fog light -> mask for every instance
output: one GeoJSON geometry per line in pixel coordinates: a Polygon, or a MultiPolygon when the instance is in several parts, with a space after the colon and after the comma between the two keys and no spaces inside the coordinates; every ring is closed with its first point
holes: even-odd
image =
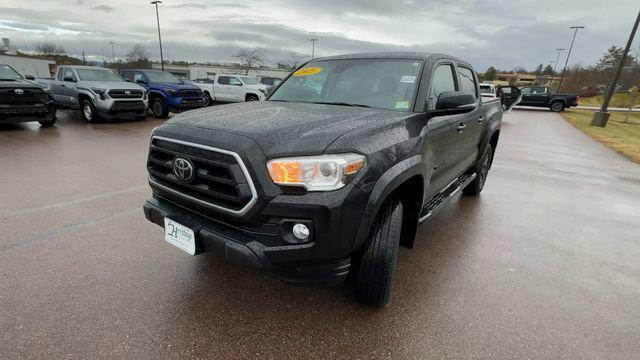
{"type": "Polygon", "coordinates": [[[309,228],[305,225],[300,223],[293,225],[292,233],[297,239],[304,240],[308,239],[308,238],[310,234],[309,228]]]}

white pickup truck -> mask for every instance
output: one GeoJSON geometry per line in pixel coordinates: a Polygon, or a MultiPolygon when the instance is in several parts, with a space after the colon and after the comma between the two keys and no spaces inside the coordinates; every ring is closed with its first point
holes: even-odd
{"type": "Polygon", "coordinates": [[[215,102],[227,103],[232,102],[259,101],[264,100],[267,94],[267,86],[258,82],[257,80],[251,77],[242,75],[218,75],[212,78],[198,79],[191,81],[196,85],[202,89],[204,93],[205,106],[211,105],[215,102]]]}

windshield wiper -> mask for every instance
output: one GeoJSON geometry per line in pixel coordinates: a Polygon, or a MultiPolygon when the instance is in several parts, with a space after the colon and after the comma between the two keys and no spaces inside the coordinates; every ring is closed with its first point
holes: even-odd
{"type": "Polygon", "coordinates": [[[372,106],[362,104],[358,104],[343,102],[310,102],[313,103],[318,104],[335,105],[342,106],[361,107],[369,108],[372,106]]]}

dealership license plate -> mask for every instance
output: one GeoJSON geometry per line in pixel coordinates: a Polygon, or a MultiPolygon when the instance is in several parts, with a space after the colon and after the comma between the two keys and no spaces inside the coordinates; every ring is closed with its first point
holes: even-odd
{"type": "Polygon", "coordinates": [[[195,239],[195,235],[193,230],[170,219],[164,217],[165,231],[165,240],[171,244],[194,256],[196,251],[195,239]]]}

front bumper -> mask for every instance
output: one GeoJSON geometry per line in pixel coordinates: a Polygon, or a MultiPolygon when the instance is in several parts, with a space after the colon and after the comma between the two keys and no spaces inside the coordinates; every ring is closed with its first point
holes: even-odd
{"type": "Polygon", "coordinates": [[[273,276],[289,284],[338,284],[343,282],[348,275],[351,265],[350,257],[323,260],[313,259],[318,242],[312,242],[300,244],[275,245],[277,235],[251,231],[215,220],[203,216],[183,208],[167,200],[155,196],[146,202],[143,206],[145,217],[150,221],[164,228],[164,218],[166,217],[192,229],[196,236],[196,245],[197,253],[204,252],[211,252],[217,257],[236,265],[253,268],[273,276]]]}
{"type": "Polygon", "coordinates": [[[98,98],[94,103],[101,116],[106,118],[122,116],[138,116],[146,114],[148,107],[148,99],[141,98],[135,99],[118,99],[116,100],[109,98],[102,100],[98,98]]]}
{"type": "Polygon", "coordinates": [[[195,98],[190,98],[182,97],[180,98],[176,98],[170,99],[168,103],[169,107],[172,112],[180,112],[189,110],[204,107],[204,102],[203,98],[199,97],[195,98]]]}
{"type": "Polygon", "coordinates": [[[0,124],[14,123],[38,121],[51,121],[55,115],[55,106],[53,101],[35,105],[19,105],[21,106],[0,104],[0,124]]]}

